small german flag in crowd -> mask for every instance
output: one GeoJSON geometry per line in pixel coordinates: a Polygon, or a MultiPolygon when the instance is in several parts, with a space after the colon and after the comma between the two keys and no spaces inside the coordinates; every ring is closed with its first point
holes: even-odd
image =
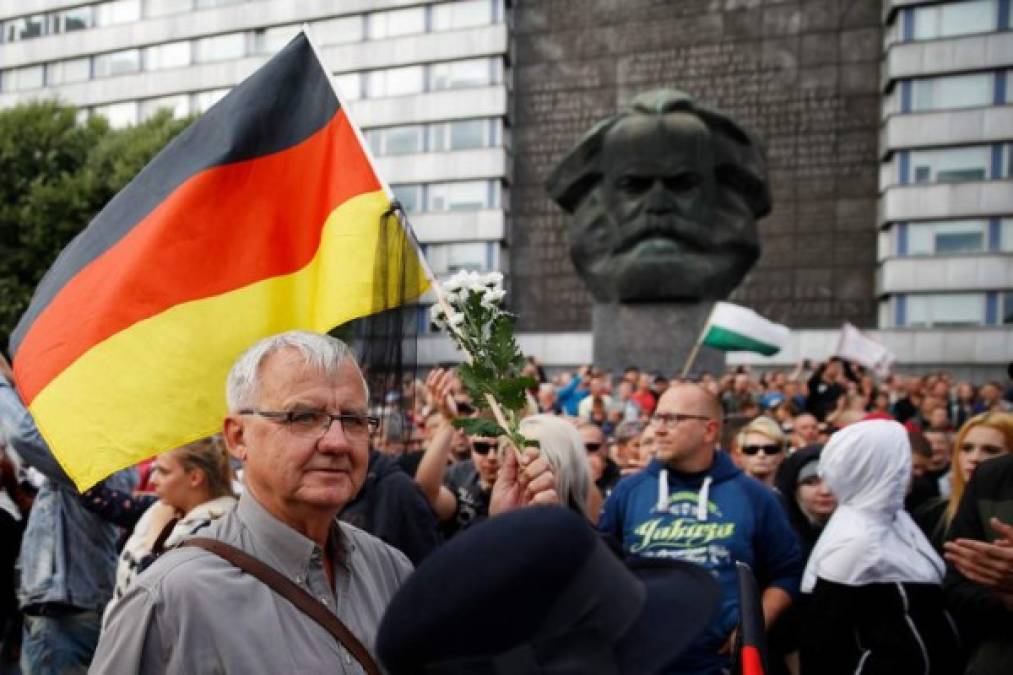
{"type": "Polygon", "coordinates": [[[385,218],[392,204],[308,37],[301,33],[270,61],[232,91],[157,155],[59,256],[38,287],[10,342],[18,390],[57,459],[81,489],[139,460],[219,431],[224,411],[224,383],[229,366],[242,351],[263,336],[298,328],[320,332],[416,298],[429,286],[424,263],[411,236],[395,218],[385,218]],[[384,260],[385,251],[411,251],[408,260],[384,260]]]}

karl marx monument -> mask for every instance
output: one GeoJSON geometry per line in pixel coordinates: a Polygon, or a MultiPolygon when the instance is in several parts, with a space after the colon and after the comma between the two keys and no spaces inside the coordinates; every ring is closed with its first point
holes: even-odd
{"type": "MultiPolygon", "coordinates": [[[[596,302],[593,310],[595,363],[617,370],[632,363],[668,374],[680,368],[690,352],[715,300],[725,299],[738,286],[761,254],[756,220],[772,210],[762,143],[730,118],[695,102],[691,96],[676,90],[653,90],[637,96],[630,105],[588,131],[554,169],[546,186],[551,197],[572,216],[568,236],[571,260],[596,302]]],[[[702,350],[696,370],[723,368],[723,354],[702,350]]]]}

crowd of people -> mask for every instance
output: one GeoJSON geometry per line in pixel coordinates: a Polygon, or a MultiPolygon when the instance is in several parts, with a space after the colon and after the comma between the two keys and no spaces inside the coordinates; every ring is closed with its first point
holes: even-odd
{"type": "MultiPolygon", "coordinates": [[[[223,434],[174,449],[79,494],[47,447],[11,385],[14,376],[4,362],[0,385],[0,426],[5,438],[0,489],[0,641],[0,673],[116,672],[362,671],[377,654],[390,672],[543,672],[488,670],[513,646],[509,638],[482,636],[502,608],[521,602],[501,585],[524,563],[502,564],[516,549],[529,561],[564,557],[560,541],[597,559],[597,539],[621,560],[685,565],[681,598],[715,580],[715,607],[689,628],[663,612],[650,629],[638,625],[638,643],[679,626],[688,638],[651,669],[675,673],[723,673],[734,667],[741,616],[737,563],[748,563],[758,583],[769,673],[998,673],[1013,669],[1013,389],[998,382],[959,382],[946,373],[878,377],[838,358],[785,371],[707,373],[689,380],[629,368],[612,374],[589,366],[549,374],[532,358],[524,369],[533,381],[520,431],[528,445],[514,448],[501,437],[466,435],[455,421],[491,415],[482,402],[471,399],[452,367],[439,368],[385,392],[383,408],[368,409],[365,382],[346,347],[334,339],[292,332],[257,343],[234,365],[229,377],[223,434]],[[351,635],[320,643],[322,622],[276,594],[280,581],[266,581],[206,538],[261,560],[345,623],[351,635]],[[568,516],[506,516],[538,505],[554,505],[568,516]],[[490,560],[496,537],[512,537],[510,546],[490,560]],[[459,629],[476,637],[455,642],[439,636],[459,629]],[[475,631],[453,625],[468,615],[475,631]]],[[[628,628],[611,627],[617,672],[633,672],[628,628]]],[[[550,592],[554,563],[524,565],[526,584],[550,592]]],[[[618,587],[653,587],[599,563],[618,587]]],[[[600,579],[582,592],[604,594],[611,581],[600,579]]],[[[579,643],[600,661],[599,646],[579,643]]]]}

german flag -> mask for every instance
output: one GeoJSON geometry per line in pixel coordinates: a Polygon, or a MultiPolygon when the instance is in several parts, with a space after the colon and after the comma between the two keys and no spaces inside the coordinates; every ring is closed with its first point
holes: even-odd
{"type": "Polygon", "coordinates": [[[426,266],[410,233],[389,212],[392,203],[309,40],[302,33],[167,146],[101,212],[61,254],[41,282],[10,340],[17,389],[57,459],[81,489],[139,460],[219,431],[225,410],[224,384],[229,366],[243,350],[262,337],[296,328],[320,332],[417,298],[428,286],[426,266]]]}

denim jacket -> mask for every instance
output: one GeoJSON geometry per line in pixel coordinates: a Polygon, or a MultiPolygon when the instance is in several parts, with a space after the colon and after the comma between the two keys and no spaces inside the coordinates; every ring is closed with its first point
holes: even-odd
{"type": "MultiPolygon", "coordinates": [[[[50,451],[39,433],[34,421],[9,383],[0,376],[0,424],[7,435],[9,444],[25,462],[43,473],[47,479],[36,497],[23,538],[18,565],[20,576],[18,594],[20,607],[41,603],[62,603],[86,609],[101,610],[112,595],[117,557],[117,528],[90,512],[82,505],[77,489],[50,451]]],[[[104,482],[109,488],[131,491],[135,480],[131,469],[113,475],[104,482]]]]}

